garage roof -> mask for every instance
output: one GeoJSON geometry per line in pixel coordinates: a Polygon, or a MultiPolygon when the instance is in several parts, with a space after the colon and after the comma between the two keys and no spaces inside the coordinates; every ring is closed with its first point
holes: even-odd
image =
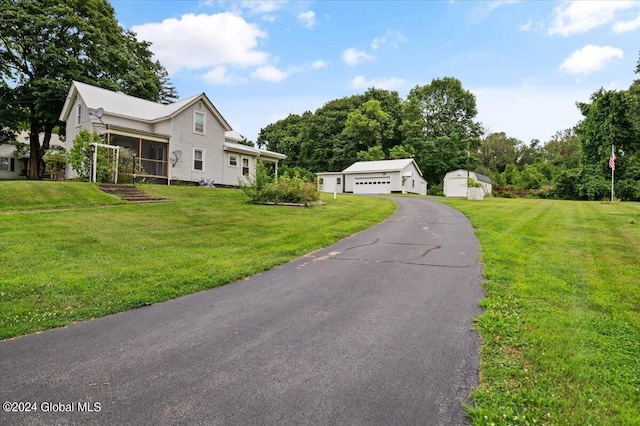
{"type": "MultiPolygon", "coordinates": [[[[395,160],[367,161],[356,162],[344,170],[343,173],[359,173],[382,172],[402,171],[404,169],[414,161],[413,159],[397,159],[395,160]]],[[[421,173],[416,163],[416,169],[421,173]]]]}

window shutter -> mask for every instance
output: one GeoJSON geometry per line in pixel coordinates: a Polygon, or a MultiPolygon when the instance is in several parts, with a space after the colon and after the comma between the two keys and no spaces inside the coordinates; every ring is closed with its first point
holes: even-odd
{"type": "Polygon", "coordinates": [[[13,172],[15,171],[15,158],[10,158],[10,170],[8,171],[13,172]]]}

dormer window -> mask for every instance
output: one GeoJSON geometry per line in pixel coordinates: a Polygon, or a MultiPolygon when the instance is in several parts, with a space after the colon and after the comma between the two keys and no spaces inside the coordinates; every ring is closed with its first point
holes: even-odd
{"type": "Polygon", "coordinates": [[[205,134],[205,114],[200,112],[194,112],[194,125],[193,132],[199,134],[205,134]]]}

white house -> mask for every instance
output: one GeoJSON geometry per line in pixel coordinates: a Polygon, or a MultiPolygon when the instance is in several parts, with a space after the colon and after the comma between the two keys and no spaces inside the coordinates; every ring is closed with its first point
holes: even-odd
{"type": "Polygon", "coordinates": [[[396,192],[426,195],[427,183],[417,165],[413,159],[397,159],[395,160],[369,161],[356,162],[341,172],[318,173],[318,189],[322,192],[343,192],[361,194],[382,194],[396,192]]]}
{"type": "MultiPolygon", "coordinates": [[[[237,185],[239,180],[255,173],[256,161],[276,163],[287,156],[281,154],[254,148],[238,143],[241,139],[215,107],[204,93],[165,105],[73,81],[60,116],[61,121],[66,122],[66,149],[73,147],[73,140],[80,130],[96,131],[103,136],[105,143],[127,148],[136,156],[142,171],[137,175],[156,182],[213,180],[214,184],[237,185]]],[[[67,169],[67,178],[74,177],[73,170],[67,169]]]]}
{"type": "MultiPolygon", "coordinates": [[[[28,172],[29,148],[29,133],[23,130],[17,137],[17,142],[24,143],[27,145],[27,153],[20,155],[16,150],[16,146],[14,143],[0,144],[0,179],[16,179],[20,177],[27,176],[28,172]]],[[[50,147],[55,148],[65,147],[63,143],[57,134],[51,134],[50,147]]],[[[41,142],[45,134],[40,134],[41,142]]]]}
{"type": "Polygon", "coordinates": [[[16,146],[12,143],[8,143],[6,144],[0,144],[0,179],[15,179],[21,176],[26,176],[27,168],[27,162],[21,157],[19,158],[16,154],[16,146]]]}
{"type": "Polygon", "coordinates": [[[446,197],[467,197],[468,183],[467,179],[468,177],[481,183],[484,190],[485,195],[490,195],[492,191],[492,183],[490,178],[484,175],[471,171],[459,169],[447,173],[444,178],[443,187],[443,192],[446,197]]]}

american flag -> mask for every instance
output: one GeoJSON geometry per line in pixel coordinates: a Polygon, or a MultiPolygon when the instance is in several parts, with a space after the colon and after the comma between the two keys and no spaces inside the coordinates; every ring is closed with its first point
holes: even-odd
{"type": "Polygon", "coordinates": [[[611,155],[609,161],[609,167],[610,169],[615,170],[615,163],[616,157],[614,152],[614,148],[612,147],[611,155]]]}

